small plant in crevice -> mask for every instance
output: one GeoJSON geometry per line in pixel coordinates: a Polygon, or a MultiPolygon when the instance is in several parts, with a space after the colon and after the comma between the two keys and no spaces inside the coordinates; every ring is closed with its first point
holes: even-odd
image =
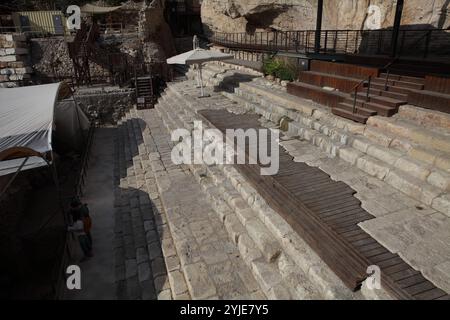
{"type": "Polygon", "coordinates": [[[294,64],[290,63],[284,59],[274,57],[270,57],[265,59],[263,63],[263,71],[265,75],[271,75],[282,80],[289,81],[294,81],[297,77],[298,72],[297,68],[294,64]]]}

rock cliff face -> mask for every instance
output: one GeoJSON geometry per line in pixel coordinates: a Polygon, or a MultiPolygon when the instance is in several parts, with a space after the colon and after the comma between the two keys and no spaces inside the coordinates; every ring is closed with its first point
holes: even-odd
{"type": "Polygon", "coordinates": [[[169,77],[169,70],[165,64],[164,64],[167,58],[176,54],[176,48],[170,28],[164,18],[164,12],[166,0],[154,0],[152,1],[146,1],[151,3],[149,4],[143,4],[139,13],[139,36],[143,43],[144,58],[146,62],[157,62],[162,63],[162,75],[165,79],[169,77]]]}
{"type": "MultiPolygon", "coordinates": [[[[223,32],[246,32],[260,31],[265,29],[288,30],[296,30],[315,29],[317,0],[204,0],[202,4],[202,21],[206,32],[216,31],[223,32]]],[[[395,2],[382,0],[324,0],[323,29],[367,29],[367,19],[374,19],[375,15],[368,13],[369,6],[378,6],[380,15],[380,28],[388,28],[392,26],[395,14],[395,2]]],[[[402,26],[429,28],[446,28],[450,26],[450,20],[447,15],[449,10],[450,0],[406,0],[402,20],[402,26]]]]}

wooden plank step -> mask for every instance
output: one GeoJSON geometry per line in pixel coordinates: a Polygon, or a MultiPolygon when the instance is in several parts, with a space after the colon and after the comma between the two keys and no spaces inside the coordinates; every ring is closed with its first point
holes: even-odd
{"type": "MultiPolygon", "coordinates": [[[[365,107],[357,106],[355,108],[356,113],[366,117],[377,115],[377,111],[365,107]]],[[[342,102],[344,103],[340,103],[338,106],[340,109],[345,110],[349,112],[353,112],[353,104],[349,104],[348,102],[342,102]]]]}
{"type": "MultiPolygon", "coordinates": [[[[378,103],[376,104],[385,105],[391,107],[399,107],[399,106],[407,103],[407,101],[405,100],[400,100],[388,97],[373,95],[369,94],[369,102],[378,103]]],[[[366,94],[362,92],[358,92],[357,97],[362,100],[366,100],[366,94]]],[[[352,94],[353,98],[354,94],[352,94]]]]}
{"type": "MultiPolygon", "coordinates": [[[[387,87],[387,91],[390,92],[400,93],[403,94],[408,95],[411,89],[412,90],[414,89],[409,88],[395,87],[397,86],[388,85],[387,87]]],[[[381,84],[382,83],[371,83],[371,87],[375,89],[381,90],[385,91],[385,83],[381,84]]]]}
{"type": "MultiPolygon", "coordinates": [[[[398,87],[414,89],[418,90],[422,90],[424,87],[424,86],[425,85],[412,82],[396,80],[388,80],[388,83],[389,85],[398,87]]],[[[386,80],[382,78],[376,78],[372,80],[373,83],[382,84],[384,85],[386,82],[386,80]]]]}
{"type": "MultiPolygon", "coordinates": [[[[372,85],[368,93],[371,95],[376,95],[395,99],[403,101],[407,101],[408,97],[408,94],[395,92],[387,91],[385,91],[383,87],[383,89],[373,88],[372,85]]],[[[367,92],[368,88],[361,88],[359,91],[365,94],[367,94],[367,92]]]]}
{"type": "MultiPolygon", "coordinates": [[[[394,74],[390,73],[389,76],[389,79],[397,80],[402,81],[410,82],[420,84],[424,85],[423,84],[425,83],[425,79],[423,78],[409,76],[394,74]]],[[[389,75],[387,73],[381,73],[378,78],[387,79],[385,78],[389,75]]]]}
{"type": "MultiPolygon", "coordinates": [[[[362,99],[357,99],[356,104],[359,108],[362,108],[375,111],[377,115],[386,116],[391,116],[398,112],[398,107],[392,107],[372,102],[366,102],[364,96],[364,100],[362,99]]],[[[352,98],[348,97],[343,103],[353,105],[354,102],[354,98],[352,98]]]]}
{"type": "Polygon", "coordinates": [[[346,110],[342,109],[338,107],[334,107],[333,109],[332,107],[332,113],[335,115],[339,116],[361,123],[366,124],[368,118],[369,117],[358,114],[350,112],[346,110]]]}

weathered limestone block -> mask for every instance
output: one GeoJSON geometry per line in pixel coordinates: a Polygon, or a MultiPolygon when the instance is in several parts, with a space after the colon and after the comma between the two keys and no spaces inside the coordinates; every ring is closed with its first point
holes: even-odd
{"type": "Polygon", "coordinates": [[[450,217],[450,194],[447,193],[447,194],[442,195],[434,199],[432,203],[432,207],[437,210],[443,213],[449,217],[450,217]]]}
{"type": "Polygon", "coordinates": [[[437,171],[432,171],[430,175],[428,177],[426,181],[432,185],[441,189],[448,192],[450,191],[450,173],[445,172],[440,170],[435,170],[437,171]]]}
{"type": "Polygon", "coordinates": [[[352,147],[360,151],[360,152],[367,153],[368,148],[373,144],[366,138],[361,136],[358,136],[354,138],[353,139],[351,146],[352,144],[352,147]]]}
{"type": "Polygon", "coordinates": [[[0,62],[18,62],[25,61],[26,57],[18,55],[3,55],[5,56],[0,56],[0,62]]]}
{"type": "Polygon", "coordinates": [[[381,180],[382,180],[386,177],[390,170],[390,167],[384,163],[368,156],[362,156],[364,157],[360,157],[357,161],[357,167],[372,176],[374,176],[381,180]]]}
{"type": "Polygon", "coordinates": [[[351,147],[344,147],[339,150],[339,157],[344,160],[348,162],[353,165],[355,165],[358,159],[364,155],[363,153],[351,147]]]}
{"type": "Polygon", "coordinates": [[[178,270],[175,270],[168,273],[168,277],[171,289],[172,289],[173,296],[176,297],[180,295],[188,293],[188,289],[184,276],[182,272],[178,270]]]}
{"type": "Polygon", "coordinates": [[[187,286],[192,297],[192,299],[197,300],[206,299],[217,295],[216,287],[208,274],[206,265],[202,261],[197,263],[184,266],[184,273],[186,277],[187,286]]]}
{"type": "Polygon", "coordinates": [[[5,49],[0,49],[0,56],[15,55],[23,55],[28,54],[29,50],[26,48],[3,48],[5,49]]]}
{"type": "Polygon", "coordinates": [[[436,197],[440,195],[442,191],[419,180],[400,172],[397,170],[391,170],[388,174],[384,180],[386,182],[390,185],[415,199],[423,202],[428,205],[430,205],[436,197]]]}
{"type": "Polygon", "coordinates": [[[450,172],[450,155],[438,155],[436,158],[435,162],[435,166],[443,170],[450,172]]]}
{"type": "Polygon", "coordinates": [[[0,37],[0,44],[3,42],[24,42],[27,40],[25,34],[1,34],[0,37]]]}
{"type": "Polygon", "coordinates": [[[255,260],[261,258],[262,256],[261,252],[260,251],[252,239],[246,234],[242,234],[239,238],[238,243],[238,247],[239,251],[242,256],[242,257],[247,264],[249,264],[255,260]]]}
{"type": "Polygon", "coordinates": [[[429,149],[425,148],[422,146],[414,146],[408,151],[408,155],[413,158],[415,159],[431,165],[435,164],[435,162],[437,158],[440,153],[434,150],[429,149]]]}
{"type": "Polygon", "coordinates": [[[432,128],[440,127],[441,128],[446,129],[450,128],[450,115],[446,113],[441,112],[427,109],[425,109],[410,105],[404,105],[399,107],[398,116],[404,118],[412,120],[424,126],[432,128]]]}
{"type": "Polygon", "coordinates": [[[27,79],[29,79],[32,77],[28,74],[12,74],[14,75],[10,75],[9,78],[10,81],[19,81],[27,79]]]}
{"type": "Polygon", "coordinates": [[[382,146],[387,147],[389,146],[393,139],[394,138],[389,136],[384,132],[382,132],[376,129],[367,126],[364,132],[364,136],[365,136],[372,141],[382,146]]]}
{"type": "Polygon", "coordinates": [[[246,224],[245,227],[248,233],[255,242],[263,254],[267,262],[271,262],[279,256],[281,252],[281,248],[277,240],[274,239],[272,235],[267,229],[263,223],[258,219],[249,219],[246,224]]]}
{"type": "Polygon", "coordinates": [[[431,169],[429,166],[414,160],[408,157],[401,157],[395,162],[394,167],[398,169],[406,172],[410,175],[421,180],[425,181],[426,179],[429,175],[431,171],[431,169]]]}
{"type": "Polygon", "coordinates": [[[367,154],[390,165],[394,165],[396,162],[402,155],[401,153],[392,149],[390,149],[375,145],[371,145],[373,146],[369,146],[367,150],[367,154]]]}

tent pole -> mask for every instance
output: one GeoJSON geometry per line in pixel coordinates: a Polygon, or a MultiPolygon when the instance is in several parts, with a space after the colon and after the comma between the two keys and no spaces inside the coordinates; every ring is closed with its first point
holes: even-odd
{"type": "Polygon", "coordinates": [[[19,173],[22,169],[24,165],[25,165],[29,158],[30,157],[26,157],[17,170],[14,174],[14,175],[8,182],[4,189],[1,191],[0,196],[1,197],[7,190],[16,178],[19,173]]]}
{"type": "Polygon", "coordinates": [[[200,83],[201,93],[201,97],[205,97],[204,92],[203,84],[202,73],[202,66],[203,65],[199,64],[199,77],[200,83]]]}
{"type": "Polygon", "coordinates": [[[201,77],[200,72],[200,64],[197,64],[197,88],[200,88],[201,87],[200,80],[200,75],[201,77]]]}
{"type": "Polygon", "coordinates": [[[77,114],[77,119],[80,130],[81,128],[81,133],[83,140],[85,146],[87,146],[87,135],[85,135],[81,125],[80,117],[79,116],[78,105],[74,95],[72,95],[72,100],[74,101],[76,114],[77,114]]]}
{"type": "Polygon", "coordinates": [[[63,216],[64,221],[67,226],[68,223],[67,217],[63,205],[61,191],[58,177],[56,167],[56,162],[55,162],[53,150],[52,150],[50,154],[51,156],[51,164],[49,164],[51,168],[53,178],[57,191],[58,199],[59,203],[63,216]]]}

